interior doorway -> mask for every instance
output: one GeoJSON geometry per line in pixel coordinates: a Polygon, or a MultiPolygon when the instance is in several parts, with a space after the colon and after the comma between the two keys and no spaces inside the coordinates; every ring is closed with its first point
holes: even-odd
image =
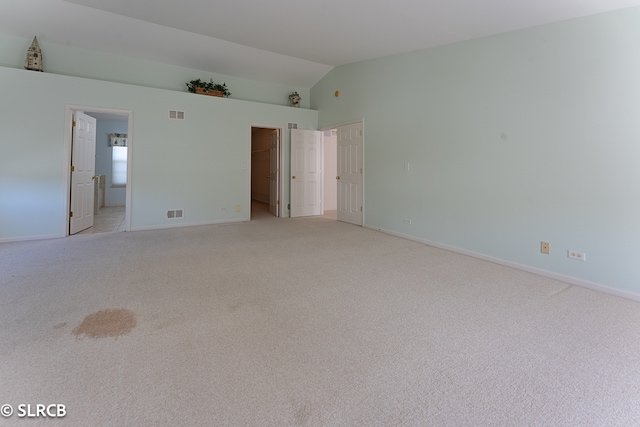
{"type": "MultiPolygon", "coordinates": [[[[337,220],[361,226],[364,224],[364,120],[358,121],[339,125],[324,130],[324,141],[335,141],[336,151],[330,154],[335,160],[335,166],[330,177],[325,174],[326,184],[335,176],[333,187],[337,194],[325,195],[325,199],[336,200],[337,220]]],[[[331,163],[325,163],[325,173],[328,169],[326,165],[331,163]]],[[[329,145],[325,147],[330,150],[333,146],[329,145]]]]}
{"type": "Polygon", "coordinates": [[[65,124],[66,158],[69,163],[66,170],[70,171],[68,178],[68,189],[66,235],[87,234],[123,231],[130,231],[131,191],[130,181],[132,168],[131,160],[132,132],[132,112],[124,110],[103,109],[79,106],[67,106],[65,124]],[[75,188],[77,184],[75,162],[78,162],[78,153],[73,151],[77,146],[76,117],[88,117],[90,123],[93,122],[95,136],[93,153],[85,155],[86,170],[91,170],[92,188],[79,198],[75,188]],[[89,222],[79,227],[74,224],[75,211],[79,210],[79,204],[84,205],[81,209],[89,222]]]}
{"type": "Polygon", "coordinates": [[[282,181],[281,174],[282,155],[281,144],[281,128],[251,126],[251,165],[250,170],[251,190],[251,220],[265,215],[277,217],[282,217],[281,195],[282,191],[281,186],[282,181]]]}

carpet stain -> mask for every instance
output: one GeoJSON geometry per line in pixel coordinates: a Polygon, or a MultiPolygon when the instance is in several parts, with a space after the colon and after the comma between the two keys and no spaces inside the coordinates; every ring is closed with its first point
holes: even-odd
{"type": "Polygon", "coordinates": [[[95,339],[111,337],[116,337],[129,334],[137,325],[136,315],[132,311],[124,309],[107,309],[86,316],[81,323],[77,327],[73,329],[72,334],[78,338],[85,336],[95,339]]]}
{"type": "Polygon", "coordinates": [[[297,405],[294,414],[294,425],[306,425],[310,419],[312,410],[309,406],[302,404],[304,405],[297,405]]]}
{"type": "Polygon", "coordinates": [[[66,322],[62,322],[57,324],[52,328],[57,329],[64,328],[67,324],[66,322]]]}

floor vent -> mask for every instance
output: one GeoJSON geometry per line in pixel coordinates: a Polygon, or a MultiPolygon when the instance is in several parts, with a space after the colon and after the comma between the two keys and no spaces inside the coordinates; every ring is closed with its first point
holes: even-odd
{"type": "Polygon", "coordinates": [[[169,119],[180,120],[184,120],[185,118],[185,113],[184,111],[174,110],[169,110],[169,119]]]}
{"type": "Polygon", "coordinates": [[[167,218],[170,219],[179,219],[183,218],[183,209],[178,209],[174,210],[168,210],[167,213],[167,218]]]}

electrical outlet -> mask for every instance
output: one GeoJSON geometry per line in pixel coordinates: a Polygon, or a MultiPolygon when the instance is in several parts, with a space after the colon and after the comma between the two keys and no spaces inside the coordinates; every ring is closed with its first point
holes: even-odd
{"type": "Polygon", "coordinates": [[[550,246],[548,242],[541,242],[540,245],[540,252],[544,254],[550,254],[550,246]]]}
{"type": "Polygon", "coordinates": [[[570,250],[567,251],[567,256],[572,259],[580,260],[581,261],[585,261],[586,257],[586,254],[582,252],[570,250]]]}
{"type": "Polygon", "coordinates": [[[412,223],[411,219],[404,219],[404,224],[406,224],[411,225],[412,223]]]}

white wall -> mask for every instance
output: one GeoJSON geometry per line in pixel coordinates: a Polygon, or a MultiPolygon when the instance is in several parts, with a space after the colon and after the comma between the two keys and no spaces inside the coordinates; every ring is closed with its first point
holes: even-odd
{"type": "MultiPolygon", "coordinates": [[[[70,105],[133,111],[133,131],[130,135],[129,157],[133,170],[129,180],[131,191],[131,225],[133,230],[250,219],[250,169],[251,125],[287,128],[288,121],[298,123],[300,128],[317,128],[317,112],[312,110],[198,95],[188,93],[0,67],[0,127],[2,131],[0,166],[0,242],[22,239],[65,236],[67,211],[69,160],[67,156],[69,141],[65,141],[65,108],[70,105]],[[184,220],[167,220],[166,211],[170,209],[184,209],[184,220]],[[169,108],[186,111],[185,121],[167,119],[169,108]]],[[[283,132],[283,176],[288,176],[289,154],[289,132],[283,132]]],[[[283,207],[288,204],[288,180],[284,181],[283,207]]]]}
{"type": "Polygon", "coordinates": [[[640,196],[640,9],[634,8],[411,53],[337,67],[312,88],[312,107],[319,110],[321,128],[364,118],[365,134],[365,225],[418,239],[582,281],[640,295],[640,196]],[[567,259],[567,249],[586,252],[586,262],[567,259]],[[551,242],[551,255],[540,255],[540,241],[551,242]],[[404,162],[410,162],[410,171],[405,173],[404,162]],[[404,224],[405,217],[413,220],[411,225],[404,224]]]}

